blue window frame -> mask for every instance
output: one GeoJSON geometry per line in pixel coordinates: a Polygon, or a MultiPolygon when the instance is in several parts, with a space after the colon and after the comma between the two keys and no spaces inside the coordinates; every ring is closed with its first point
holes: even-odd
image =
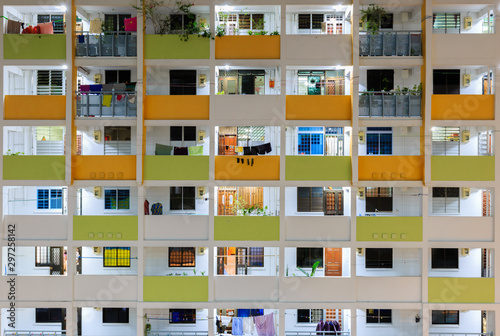
{"type": "Polygon", "coordinates": [[[392,155],[392,127],[367,127],[366,144],[366,151],[367,155],[392,155]]]}
{"type": "Polygon", "coordinates": [[[130,210],[130,189],[105,189],[105,210],[130,210]]]}
{"type": "Polygon", "coordinates": [[[323,127],[298,127],[298,155],[324,155],[324,131],[323,127]]]}
{"type": "Polygon", "coordinates": [[[63,194],[62,189],[37,189],[37,209],[42,210],[58,209],[62,209],[62,196],[63,194]]]}

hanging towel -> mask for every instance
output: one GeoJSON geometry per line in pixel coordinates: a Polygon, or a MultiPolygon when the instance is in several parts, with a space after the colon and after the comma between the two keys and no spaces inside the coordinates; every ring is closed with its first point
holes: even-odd
{"type": "Polygon", "coordinates": [[[100,19],[94,19],[90,21],[89,33],[92,34],[99,34],[103,31],[101,29],[102,23],[100,19]]]}
{"type": "Polygon", "coordinates": [[[113,95],[103,95],[103,106],[108,107],[110,107],[111,106],[112,96],[113,95]]]}
{"type": "Polygon", "coordinates": [[[189,155],[203,155],[203,146],[190,146],[189,148],[188,146],[188,151],[189,155]]]}
{"type": "Polygon", "coordinates": [[[48,22],[44,23],[39,23],[38,25],[40,28],[40,34],[53,34],[53,23],[51,22],[48,22]]]}
{"type": "Polygon", "coordinates": [[[250,335],[254,334],[254,322],[253,317],[244,317],[243,320],[243,330],[244,334],[250,334],[250,335]]]}
{"type": "Polygon", "coordinates": [[[238,153],[243,153],[243,147],[241,146],[235,146],[235,152],[238,153]]]}
{"type": "Polygon", "coordinates": [[[90,90],[90,85],[80,85],[80,92],[89,92],[90,90]]]}
{"type": "Polygon", "coordinates": [[[79,36],[78,34],[78,43],[81,44],[85,43],[85,35],[80,34],[79,36]]]}
{"type": "Polygon", "coordinates": [[[102,90],[105,92],[112,92],[114,84],[103,84],[102,86],[102,90]]]}
{"type": "Polygon", "coordinates": [[[137,17],[134,17],[130,18],[124,19],[124,23],[125,31],[136,32],[137,30],[137,17]]]}
{"type": "Polygon", "coordinates": [[[90,85],[90,91],[93,92],[101,92],[102,90],[102,84],[92,84],[94,85],[90,85]]]}
{"type": "Polygon", "coordinates": [[[259,150],[258,151],[258,146],[253,146],[249,147],[243,147],[243,151],[244,155],[257,155],[259,150]]]}
{"type": "Polygon", "coordinates": [[[240,317],[234,317],[232,321],[232,335],[243,335],[243,319],[240,317]]]}
{"type": "Polygon", "coordinates": [[[174,147],[174,155],[188,155],[188,147],[174,147]]]}
{"type": "Polygon", "coordinates": [[[159,203],[154,203],[151,207],[151,214],[154,215],[162,215],[163,213],[162,208],[162,204],[158,202],[159,203]]]}
{"type": "Polygon", "coordinates": [[[229,316],[221,316],[221,320],[223,325],[228,326],[231,322],[231,317],[229,316]]]}
{"type": "Polygon", "coordinates": [[[255,325],[255,327],[259,336],[275,336],[274,318],[274,314],[266,314],[268,315],[258,316],[254,317],[255,325]]]}
{"type": "Polygon", "coordinates": [[[120,92],[124,92],[126,89],[126,84],[124,83],[119,83],[115,84],[112,84],[115,91],[120,92]]]}
{"type": "Polygon", "coordinates": [[[6,33],[9,34],[20,34],[21,32],[21,27],[22,23],[17,21],[9,20],[7,22],[7,28],[6,33]]]}
{"type": "Polygon", "coordinates": [[[144,213],[145,215],[149,215],[150,214],[149,207],[149,201],[146,199],[144,202],[144,213]]]}
{"type": "Polygon", "coordinates": [[[155,155],[172,155],[172,152],[173,146],[158,144],[156,144],[155,149],[155,155]]]}
{"type": "Polygon", "coordinates": [[[271,144],[270,143],[266,143],[261,146],[264,146],[264,150],[266,154],[271,152],[272,150],[271,144]]]}
{"type": "Polygon", "coordinates": [[[325,322],[321,321],[317,324],[316,330],[316,332],[317,330],[316,335],[324,335],[324,333],[318,331],[323,331],[324,327],[324,323],[325,322]]]}

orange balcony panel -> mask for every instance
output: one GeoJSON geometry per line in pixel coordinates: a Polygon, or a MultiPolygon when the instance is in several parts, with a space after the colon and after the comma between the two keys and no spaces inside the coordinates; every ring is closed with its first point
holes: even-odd
{"type": "Polygon", "coordinates": [[[494,108],[495,96],[493,95],[432,95],[432,120],[494,120],[495,118],[494,108]]]}
{"type": "Polygon", "coordinates": [[[209,103],[210,99],[208,95],[156,95],[145,95],[145,120],[209,120],[209,103]]]}
{"type": "Polygon", "coordinates": [[[280,59],[280,35],[270,36],[262,36],[231,36],[215,37],[215,59],[280,59]]]}
{"type": "Polygon", "coordinates": [[[280,176],[280,156],[215,156],[215,180],[279,180],[280,176]]]}
{"type": "Polygon", "coordinates": [[[4,107],[5,111],[4,114],[4,120],[64,120],[66,117],[66,96],[58,95],[60,96],[38,95],[6,95],[4,107]]]}
{"type": "Polygon", "coordinates": [[[72,162],[75,180],[136,180],[136,155],[78,155],[73,157],[72,162]]]}
{"type": "Polygon", "coordinates": [[[352,110],[351,96],[339,95],[318,96],[298,95],[286,95],[286,120],[351,120],[352,110]]]}
{"type": "Polygon", "coordinates": [[[359,176],[359,180],[391,180],[414,181],[419,181],[423,180],[424,162],[424,156],[360,156],[358,159],[359,168],[358,172],[359,176]]]}

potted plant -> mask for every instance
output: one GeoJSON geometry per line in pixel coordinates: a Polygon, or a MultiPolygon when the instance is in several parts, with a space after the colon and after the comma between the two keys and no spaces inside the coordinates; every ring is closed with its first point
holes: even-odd
{"type": "Polygon", "coordinates": [[[374,4],[370,4],[367,9],[361,9],[361,19],[364,25],[365,30],[372,33],[376,33],[379,32],[382,15],[387,14],[384,8],[378,5],[374,4]]]}

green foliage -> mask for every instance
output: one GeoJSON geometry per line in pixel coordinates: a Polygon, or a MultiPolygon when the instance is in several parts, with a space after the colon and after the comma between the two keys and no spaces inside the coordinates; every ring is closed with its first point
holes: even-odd
{"type": "Polygon", "coordinates": [[[218,37],[220,37],[225,36],[226,32],[225,30],[225,26],[224,25],[220,25],[216,27],[216,31],[215,35],[218,37]]]}
{"type": "Polygon", "coordinates": [[[382,15],[387,14],[384,8],[375,4],[370,4],[367,9],[361,9],[361,19],[365,25],[365,29],[370,32],[375,33],[379,31],[381,19],[382,15]]]}
{"type": "Polygon", "coordinates": [[[5,155],[15,156],[19,155],[23,155],[26,153],[22,152],[15,152],[15,153],[10,150],[12,149],[8,149],[8,150],[5,155]]]}
{"type": "Polygon", "coordinates": [[[313,277],[316,271],[316,270],[321,262],[322,261],[317,261],[313,264],[312,269],[312,270],[310,274],[306,271],[300,267],[297,267],[300,271],[308,277],[313,277]]]}
{"type": "Polygon", "coordinates": [[[279,31],[276,31],[272,32],[268,35],[275,36],[275,35],[278,36],[280,35],[280,32],[279,31]]]}

